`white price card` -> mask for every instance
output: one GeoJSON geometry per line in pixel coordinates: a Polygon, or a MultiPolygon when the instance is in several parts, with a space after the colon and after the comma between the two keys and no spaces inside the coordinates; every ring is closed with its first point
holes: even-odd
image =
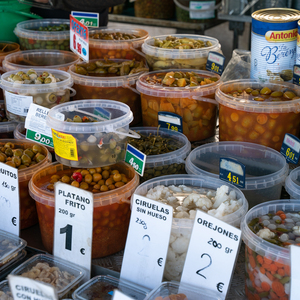
{"type": "Polygon", "coordinates": [[[68,261],[73,262],[85,268],[88,272],[88,277],[90,276],[91,264],[92,242],[93,218],[93,195],[91,192],[81,189],[72,186],[58,181],[55,185],[55,202],[54,247],[53,251],[54,255],[68,261]]]}
{"type": "Polygon", "coordinates": [[[181,282],[209,289],[210,290],[219,292],[221,296],[225,298],[229,287],[232,274],[241,241],[241,231],[235,227],[234,227],[199,210],[197,210],[188,250],[181,279],[181,282]]]}
{"type": "Polygon", "coordinates": [[[123,259],[120,278],[133,282],[145,287],[152,289],[161,283],[166,259],[172,223],[173,208],[171,206],[134,194],[133,199],[131,216],[127,238],[123,259]]]}
{"type": "Polygon", "coordinates": [[[290,251],[291,271],[291,279],[290,296],[289,300],[299,300],[299,295],[300,277],[300,273],[299,269],[300,263],[300,248],[299,246],[291,245],[290,247],[290,251]]]}
{"type": "Polygon", "coordinates": [[[15,94],[7,91],[5,91],[6,107],[7,111],[13,114],[15,114],[21,116],[26,116],[28,112],[30,104],[34,101],[32,96],[27,96],[15,94]]]}
{"type": "Polygon", "coordinates": [[[50,284],[44,283],[40,281],[34,280],[26,277],[13,275],[9,275],[8,278],[10,289],[13,295],[13,299],[21,299],[44,300],[57,300],[58,298],[57,293],[54,287],[50,284]]]}
{"type": "Polygon", "coordinates": [[[113,298],[111,299],[116,300],[132,300],[135,298],[132,298],[124,294],[118,290],[116,290],[118,289],[114,290],[113,294],[113,298]]]}
{"type": "Polygon", "coordinates": [[[19,191],[18,170],[4,163],[0,163],[0,210],[1,214],[0,223],[0,229],[11,233],[19,236],[20,228],[20,206],[19,191]]]}
{"type": "Polygon", "coordinates": [[[190,6],[189,8],[193,10],[199,10],[197,11],[190,11],[189,14],[190,19],[210,19],[215,17],[214,9],[216,1],[215,0],[213,1],[191,1],[189,2],[190,6]]]}

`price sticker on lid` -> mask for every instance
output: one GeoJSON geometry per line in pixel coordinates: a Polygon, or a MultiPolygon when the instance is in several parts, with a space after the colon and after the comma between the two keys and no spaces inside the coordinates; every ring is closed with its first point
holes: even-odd
{"type": "Polygon", "coordinates": [[[125,162],[131,165],[140,176],[143,176],[145,167],[146,159],[147,156],[143,153],[131,145],[129,144],[127,144],[127,148],[125,156],[125,162]]]}
{"type": "Polygon", "coordinates": [[[240,188],[245,188],[245,166],[241,163],[234,159],[228,158],[220,158],[219,170],[219,178],[240,188]]]}
{"type": "Polygon", "coordinates": [[[208,55],[206,66],[206,70],[216,73],[220,75],[223,73],[224,66],[225,62],[225,56],[217,52],[211,51],[210,51],[208,55]]]}
{"type": "Polygon", "coordinates": [[[284,156],[285,156],[287,162],[289,163],[298,164],[300,153],[300,139],[293,135],[286,133],[281,148],[280,153],[284,156]]]}
{"type": "Polygon", "coordinates": [[[182,125],[182,117],[174,113],[162,111],[161,111],[159,112],[158,113],[158,124],[159,124],[161,128],[165,128],[171,130],[181,132],[183,132],[182,125]]]}
{"type": "Polygon", "coordinates": [[[72,16],[83,24],[88,27],[99,27],[99,13],[88,12],[72,11],[71,14],[72,16]]]}

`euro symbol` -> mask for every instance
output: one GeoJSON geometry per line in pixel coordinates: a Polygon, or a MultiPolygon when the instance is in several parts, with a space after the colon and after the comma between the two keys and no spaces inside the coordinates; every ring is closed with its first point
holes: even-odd
{"type": "Polygon", "coordinates": [[[82,255],[85,255],[85,249],[83,248],[81,248],[80,251],[82,255]]]}
{"type": "Polygon", "coordinates": [[[16,222],[16,217],[13,217],[12,219],[12,223],[15,227],[17,225],[16,222]]]}
{"type": "Polygon", "coordinates": [[[217,289],[221,294],[223,292],[222,289],[224,285],[224,283],[220,282],[217,284],[217,289]]]}
{"type": "Polygon", "coordinates": [[[159,258],[157,261],[159,266],[161,267],[162,265],[163,258],[159,258]]]}

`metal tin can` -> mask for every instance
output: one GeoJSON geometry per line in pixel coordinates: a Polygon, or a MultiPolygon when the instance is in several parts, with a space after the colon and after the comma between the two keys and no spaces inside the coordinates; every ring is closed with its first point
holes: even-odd
{"type": "Polygon", "coordinates": [[[271,8],[255,11],[252,15],[251,50],[251,68],[250,77],[253,79],[257,79],[263,81],[273,80],[278,81],[292,81],[293,75],[293,67],[296,61],[297,35],[298,29],[297,22],[300,18],[300,11],[294,9],[282,8],[271,8]]]}
{"type": "Polygon", "coordinates": [[[300,65],[300,21],[298,21],[298,28],[297,43],[296,59],[296,64],[299,65],[300,65]]]}

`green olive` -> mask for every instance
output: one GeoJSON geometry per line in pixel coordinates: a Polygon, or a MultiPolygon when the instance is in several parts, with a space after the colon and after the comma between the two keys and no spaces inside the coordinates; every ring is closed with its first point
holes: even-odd
{"type": "Polygon", "coordinates": [[[44,155],[40,153],[38,153],[35,158],[35,161],[38,163],[44,160],[45,159],[45,155],[44,155]]]}
{"type": "Polygon", "coordinates": [[[31,149],[28,148],[24,150],[23,154],[24,154],[28,155],[31,159],[33,158],[35,154],[31,149]]]}
{"type": "Polygon", "coordinates": [[[4,153],[0,153],[0,162],[5,162],[7,157],[4,153]]]}
{"type": "Polygon", "coordinates": [[[22,162],[20,157],[16,156],[15,155],[12,159],[12,162],[16,165],[14,166],[19,167],[20,166],[22,162]]]}
{"type": "Polygon", "coordinates": [[[272,93],[271,89],[267,87],[263,87],[260,91],[260,94],[263,95],[268,95],[272,93]]]}
{"type": "Polygon", "coordinates": [[[15,168],[16,166],[14,162],[12,161],[7,161],[6,164],[10,166],[15,168]]]}
{"type": "Polygon", "coordinates": [[[282,97],[283,95],[284,94],[280,91],[276,91],[272,92],[270,96],[273,97],[282,97]]]}
{"type": "Polygon", "coordinates": [[[249,94],[254,90],[251,88],[246,88],[245,91],[248,95],[249,94]]]}
{"type": "Polygon", "coordinates": [[[73,122],[82,122],[82,118],[80,116],[76,115],[73,117],[73,122]]]}
{"type": "Polygon", "coordinates": [[[4,147],[5,148],[9,148],[14,149],[14,144],[10,142],[9,142],[5,144],[4,147]]]}
{"type": "Polygon", "coordinates": [[[21,149],[17,149],[13,150],[13,155],[19,157],[21,157],[23,154],[23,150],[21,149]]]}
{"type": "Polygon", "coordinates": [[[296,97],[295,93],[294,93],[291,91],[286,91],[285,93],[284,91],[283,97],[286,99],[291,100],[295,97],[296,97]]]}
{"type": "Polygon", "coordinates": [[[27,154],[23,154],[21,158],[22,164],[25,165],[29,166],[30,162],[31,164],[31,159],[27,154]]]}
{"type": "Polygon", "coordinates": [[[259,95],[259,91],[258,90],[254,90],[251,92],[252,96],[258,96],[259,95]]]}
{"type": "Polygon", "coordinates": [[[5,155],[9,156],[9,157],[13,156],[13,150],[11,148],[7,148],[5,151],[5,155]]]}
{"type": "Polygon", "coordinates": [[[35,144],[34,146],[33,144],[32,151],[36,154],[37,153],[41,153],[42,151],[42,147],[39,145],[35,144]]]}

